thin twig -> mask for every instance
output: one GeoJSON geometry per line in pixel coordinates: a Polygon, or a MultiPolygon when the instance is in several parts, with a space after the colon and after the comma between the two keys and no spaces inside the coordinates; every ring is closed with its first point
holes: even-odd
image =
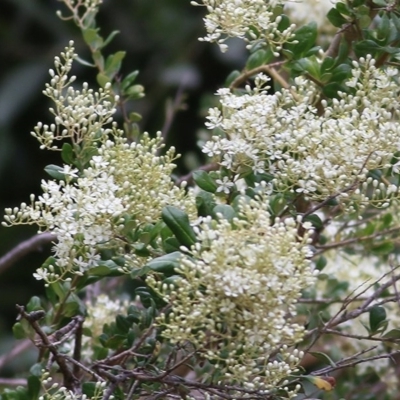
{"type": "Polygon", "coordinates": [[[348,239],[338,242],[336,242],[324,245],[316,246],[317,249],[321,250],[325,250],[337,248],[346,246],[350,244],[356,243],[369,240],[374,239],[378,237],[386,235],[400,231],[400,227],[398,226],[379,232],[377,232],[373,234],[365,236],[352,238],[348,239]]]}
{"type": "Polygon", "coordinates": [[[0,378],[0,386],[27,386],[27,379],[19,378],[0,378]]]}
{"type": "Polygon", "coordinates": [[[37,321],[43,317],[45,313],[36,312],[26,313],[24,306],[16,305],[17,308],[22,318],[26,319],[41,339],[42,345],[46,346],[49,350],[53,356],[59,367],[64,379],[64,386],[68,389],[74,392],[79,391],[78,381],[69,368],[66,362],[65,357],[58,352],[56,346],[50,341],[48,337],[43,331],[37,321]]]}
{"type": "Polygon", "coordinates": [[[29,349],[34,348],[33,343],[28,339],[26,339],[16,344],[14,348],[8,353],[5,354],[0,357],[0,370],[5,364],[11,360],[15,359],[22,353],[29,349]]]}
{"type": "Polygon", "coordinates": [[[44,245],[54,242],[58,239],[54,234],[47,232],[43,232],[45,233],[40,233],[20,243],[2,257],[0,259],[0,274],[6,271],[10,267],[23,257],[28,254],[34,251],[40,251],[44,245]]]}
{"type": "Polygon", "coordinates": [[[289,88],[289,84],[280,76],[274,68],[276,66],[280,66],[285,62],[281,61],[272,64],[264,65],[255,68],[247,71],[242,72],[231,84],[230,87],[231,90],[240,86],[247,81],[251,77],[260,73],[265,73],[271,76],[275,80],[284,88],[289,88]]]}

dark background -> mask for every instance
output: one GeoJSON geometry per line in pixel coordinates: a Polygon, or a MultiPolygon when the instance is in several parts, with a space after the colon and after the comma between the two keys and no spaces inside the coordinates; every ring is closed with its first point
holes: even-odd
{"type": "MultiPolygon", "coordinates": [[[[122,68],[122,75],[138,69],[140,73],[137,82],[145,87],[146,97],[131,104],[131,109],[143,115],[139,128],[152,134],[164,126],[166,105],[174,99],[178,91],[183,89],[185,97],[185,109],[176,114],[167,136],[167,146],[174,145],[183,156],[179,161],[177,173],[182,174],[204,162],[198,143],[204,132],[204,121],[207,109],[214,101],[212,95],[233,69],[242,68],[245,55],[243,44],[234,42],[228,54],[221,54],[217,45],[199,42],[197,38],[206,35],[202,20],[204,8],[191,6],[189,0],[105,0],[98,17],[98,22],[103,38],[116,29],[121,32],[103,52],[109,54],[122,49],[128,52],[122,68]]],[[[37,141],[29,134],[37,122],[52,123],[48,109],[50,104],[41,92],[48,79],[48,69],[52,67],[54,57],[73,39],[79,56],[90,61],[90,55],[77,29],[72,22],[61,21],[56,15],[56,10],[65,10],[62,2],[54,0],[0,0],[0,219],[3,220],[3,208],[18,206],[23,201],[28,202],[30,193],[40,194],[40,180],[48,178],[43,170],[46,165],[61,163],[58,153],[40,150],[37,141]]],[[[44,247],[42,251],[28,256],[5,271],[0,272],[0,353],[11,338],[11,328],[16,316],[15,303],[25,304],[31,296],[43,294],[43,283],[34,279],[31,275],[49,255],[50,248],[44,247]]],[[[0,227],[0,257],[19,243],[35,234],[38,228],[31,226],[19,226],[10,228],[0,227]]],[[[86,81],[96,88],[95,69],[76,64],[74,72],[80,81],[86,81]]]]}

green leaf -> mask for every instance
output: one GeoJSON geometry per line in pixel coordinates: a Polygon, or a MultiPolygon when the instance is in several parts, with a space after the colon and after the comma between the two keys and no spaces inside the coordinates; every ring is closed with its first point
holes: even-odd
{"type": "Polygon", "coordinates": [[[88,29],[84,29],[82,33],[84,41],[94,50],[98,50],[102,48],[104,44],[102,37],[98,34],[99,28],[95,29],[89,28],[88,29]]]}
{"type": "Polygon", "coordinates": [[[84,66],[95,68],[96,66],[96,65],[92,63],[85,60],[78,56],[76,56],[75,60],[79,63],[84,66]]]}
{"type": "Polygon", "coordinates": [[[387,322],[386,319],[386,310],[381,306],[375,306],[370,310],[369,315],[369,322],[370,334],[372,335],[376,333],[381,330],[387,322]]]}
{"type": "Polygon", "coordinates": [[[206,192],[215,193],[216,190],[218,186],[213,178],[206,171],[202,170],[198,170],[193,172],[193,179],[198,186],[206,192]]]}
{"type": "Polygon", "coordinates": [[[382,337],[388,339],[400,339],[400,329],[393,329],[385,333],[382,337]]]}
{"type": "Polygon", "coordinates": [[[122,61],[127,53],[124,51],[119,51],[114,54],[109,56],[108,55],[105,65],[105,75],[106,75],[111,79],[119,72],[121,65],[122,61]]]}
{"type": "Polygon", "coordinates": [[[63,161],[67,164],[73,164],[75,157],[74,151],[72,145],[69,143],[64,143],[62,147],[61,156],[63,161]]]}
{"type": "Polygon", "coordinates": [[[316,57],[312,56],[313,57],[306,58],[302,58],[293,63],[293,68],[301,73],[307,72],[305,73],[307,73],[313,77],[318,80],[320,79],[320,66],[319,62],[316,57]]]}
{"type": "Polygon", "coordinates": [[[133,279],[140,277],[146,274],[151,270],[148,266],[144,266],[144,267],[136,269],[131,271],[130,276],[133,279]]]}
{"type": "Polygon", "coordinates": [[[123,93],[123,94],[131,99],[136,99],[140,98],[144,96],[144,87],[141,85],[136,84],[127,88],[123,93]]]}
{"type": "Polygon", "coordinates": [[[285,48],[292,51],[295,57],[295,58],[299,58],[305,54],[309,50],[313,47],[316,41],[317,35],[318,34],[317,25],[314,21],[308,24],[301,27],[294,32],[294,36],[293,40],[297,40],[299,42],[296,44],[291,44],[289,43],[285,45],[285,48]]]}
{"type": "Polygon", "coordinates": [[[272,60],[273,56],[272,52],[264,49],[259,49],[249,56],[249,57],[246,64],[246,68],[247,70],[251,70],[258,67],[266,64],[272,60]]]}
{"type": "Polygon", "coordinates": [[[229,205],[225,204],[218,204],[213,210],[214,215],[221,214],[223,218],[231,222],[237,215],[233,207],[229,205]]]}
{"type": "Polygon", "coordinates": [[[311,356],[312,355],[320,361],[321,361],[326,364],[331,366],[332,367],[336,367],[336,363],[326,354],[321,352],[310,352],[311,356]]]}
{"type": "Polygon", "coordinates": [[[225,87],[229,87],[235,79],[239,76],[240,76],[240,71],[236,70],[235,70],[231,72],[226,79],[224,85],[225,87]]]}
{"type": "Polygon", "coordinates": [[[169,237],[163,241],[163,247],[166,253],[172,253],[176,251],[179,251],[180,247],[180,244],[178,240],[174,237],[169,237]]]}
{"type": "Polygon", "coordinates": [[[318,271],[322,271],[325,266],[327,265],[327,261],[326,257],[321,255],[317,260],[316,263],[316,268],[318,271]]]}
{"type": "Polygon", "coordinates": [[[14,337],[19,340],[21,339],[25,339],[28,335],[28,334],[25,329],[21,322],[18,322],[13,325],[12,329],[14,337]]]}
{"type": "Polygon", "coordinates": [[[199,217],[200,216],[204,216],[212,215],[213,211],[213,210],[216,205],[215,197],[211,193],[201,190],[197,193],[196,198],[197,199],[195,199],[199,217]]]}
{"type": "Polygon", "coordinates": [[[327,17],[328,19],[334,26],[339,28],[346,23],[347,23],[347,19],[341,15],[341,13],[335,8],[333,8],[328,12],[327,17]]]}
{"type": "Polygon", "coordinates": [[[179,209],[173,206],[166,206],[162,211],[162,218],[165,223],[170,229],[181,244],[189,248],[196,242],[196,236],[190,224],[189,219],[186,213],[179,209]]]}
{"type": "Polygon", "coordinates": [[[98,50],[94,52],[93,51],[92,56],[93,60],[100,71],[104,69],[104,58],[100,51],[101,50],[98,50]]]}
{"type": "Polygon", "coordinates": [[[100,72],[100,73],[97,74],[96,79],[99,85],[103,88],[104,88],[106,84],[111,82],[111,81],[110,77],[100,72]]]}
{"type": "Polygon", "coordinates": [[[45,172],[51,177],[58,180],[65,180],[65,174],[63,173],[64,169],[62,167],[55,165],[52,164],[45,167],[45,172]]]}
{"type": "Polygon", "coordinates": [[[371,252],[376,255],[387,255],[393,252],[395,247],[393,242],[384,242],[384,243],[373,245],[371,249],[371,252]]]}
{"type": "Polygon", "coordinates": [[[28,394],[30,399],[33,400],[37,400],[39,397],[40,392],[41,388],[41,383],[40,379],[36,376],[29,376],[28,379],[28,394]]]}
{"type": "Polygon", "coordinates": [[[28,312],[29,312],[41,310],[43,309],[40,298],[36,296],[33,296],[30,300],[26,306],[27,313],[28,312]]]}
{"type": "Polygon", "coordinates": [[[374,57],[378,52],[383,50],[379,44],[372,40],[361,40],[363,41],[356,42],[354,45],[354,50],[356,54],[357,57],[362,57],[368,55],[366,54],[370,54],[374,57]]]}
{"type": "Polygon", "coordinates": [[[180,264],[179,261],[183,254],[178,251],[173,252],[156,258],[147,263],[146,267],[156,272],[166,273],[170,274],[175,272],[175,269],[179,268],[180,264]]]}
{"type": "Polygon", "coordinates": [[[323,223],[320,217],[316,214],[310,214],[312,215],[308,215],[304,220],[304,221],[311,222],[314,227],[318,229],[323,228],[323,223]]]}
{"type": "Polygon", "coordinates": [[[114,30],[114,31],[110,33],[108,37],[105,39],[102,47],[106,47],[114,38],[116,35],[120,33],[118,30],[114,30]]]}
{"type": "Polygon", "coordinates": [[[127,75],[122,81],[121,84],[121,90],[124,91],[130,86],[131,86],[137,77],[140,71],[136,70],[127,75]]]}
{"type": "Polygon", "coordinates": [[[129,115],[129,120],[131,123],[138,122],[142,120],[142,116],[138,113],[134,112],[130,112],[129,115]]]}
{"type": "Polygon", "coordinates": [[[87,272],[88,276],[121,276],[123,273],[119,271],[119,267],[116,263],[111,260],[106,260],[108,261],[101,261],[97,266],[90,268],[87,272]]]}
{"type": "Polygon", "coordinates": [[[351,76],[351,69],[350,65],[346,64],[339,64],[332,72],[333,76],[332,74],[331,82],[336,82],[341,83],[349,77],[351,76]]]}
{"type": "Polygon", "coordinates": [[[325,57],[321,65],[321,72],[322,74],[327,72],[328,71],[329,71],[334,67],[335,63],[335,59],[331,57],[325,57]]]}
{"type": "Polygon", "coordinates": [[[339,13],[343,15],[349,16],[353,16],[352,15],[353,12],[348,4],[344,4],[344,3],[339,2],[337,3],[336,4],[336,8],[339,13]]]}

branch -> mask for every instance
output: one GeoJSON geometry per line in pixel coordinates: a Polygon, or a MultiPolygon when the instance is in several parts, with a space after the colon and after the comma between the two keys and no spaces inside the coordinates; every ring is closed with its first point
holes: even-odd
{"type": "Polygon", "coordinates": [[[57,241],[57,237],[53,234],[48,232],[44,232],[36,235],[31,238],[20,243],[16,246],[10,251],[2,257],[0,259],[0,274],[4,272],[15,263],[26,255],[34,251],[41,250],[42,246],[57,241]]]}
{"type": "Polygon", "coordinates": [[[0,357],[0,369],[9,361],[16,358],[18,356],[25,351],[29,349],[33,346],[32,342],[28,339],[19,342],[10,352],[5,354],[0,357]]]}
{"type": "MultiPolygon", "coordinates": [[[[332,249],[345,246],[351,244],[369,240],[374,239],[378,237],[393,233],[394,233],[400,230],[400,227],[395,227],[386,230],[369,235],[360,237],[352,238],[338,242],[331,243],[331,244],[316,246],[317,249],[321,250],[325,250],[332,249]]],[[[321,252],[317,252],[318,255],[321,252]]]]}
{"type": "Polygon", "coordinates": [[[77,379],[73,374],[69,368],[66,362],[65,356],[59,353],[54,343],[52,343],[47,335],[43,331],[37,321],[45,316],[45,311],[37,311],[29,313],[26,312],[24,306],[16,305],[17,308],[21,317],[27,320],[31,326],[39,336],[41,343],[38,347],[43,346],[47,348],[53,356],[58,365],[63,376],[64,385],[68,390],[72,390],[74,392],[79,391],[78,385],[79,383],[77,379]]]}
{"type": "Polygon", "coordinates": [[[274,68],[276,66],[281,66],[285,61],[281,61],[267,65],[263,65],[250,70],[242,72],[231,84],[229,88],[232,90],[233,89],[238,87],[247,81],[251,77],[255,75],[263,72],[269,75],[276,81],[284,88],[288,89],[289,85],[282,77],[274,68]]]}

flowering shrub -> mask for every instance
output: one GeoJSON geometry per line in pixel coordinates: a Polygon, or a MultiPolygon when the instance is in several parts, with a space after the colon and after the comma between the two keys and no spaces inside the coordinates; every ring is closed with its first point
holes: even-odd
{"type": "Polygon", "coordinates": [[[70,70],[78,60],[72,41],[56,59],[44,92],[53,102],[53,124],[38,123],[33,133],[41,148],[60,152],[63,165],[45,168],[51,179],[42,182],[43,194],[6,212],[4,226],[32,224],[54,244],[51,257],[33,274],[46,285],[46,298],[33,297],[26,306],[17,306],[20,315],[14,327],[15,337],[32,342],[39,350],[39,361],[31,369],[25,387],[5,389],[0,400],[135,399],[284,399],[331,398],[362,399],[389,399],[399,389],[394,379],[385,379],[383,391],[377,383],[380,376],[394,377],[399,369],[389,360],[399,360],[397,318],[400,301],[398,293],[399,174],[400,152],[398,41],[400,30],[397,5],[380,0],[339,2],[326,14],[331,30],[319,31],[316,22],[296,27],[290,20],[291,7],[282,2],[230,0],[191,2],[206,7],[206,42],[217,42],[225,52],[229,36],[245,40],[250,54],[242,72],[235,71],[217,93],[219,104],[209,110],[206,124],[211,136],[201,149],[211,161],[184,178],[173,180],[175,149],[163,150],[162,133],[133,135],[130,127],[137,116],[131,114],[120,129],[115,113],[128,101],[143,97],[143,88],[135,83],[137,71],[123,77],[119,74],[125,52],[103,56],[103,49],[113,36],[103,40],[94,21],[101,1],[63,1],[71,16],[59,15],[76,23],[89,47],[100,87],[93,91],[86,82],[78,89],[70,70]],[[335,32],[326,49],[318,35],[335,32]]]}

